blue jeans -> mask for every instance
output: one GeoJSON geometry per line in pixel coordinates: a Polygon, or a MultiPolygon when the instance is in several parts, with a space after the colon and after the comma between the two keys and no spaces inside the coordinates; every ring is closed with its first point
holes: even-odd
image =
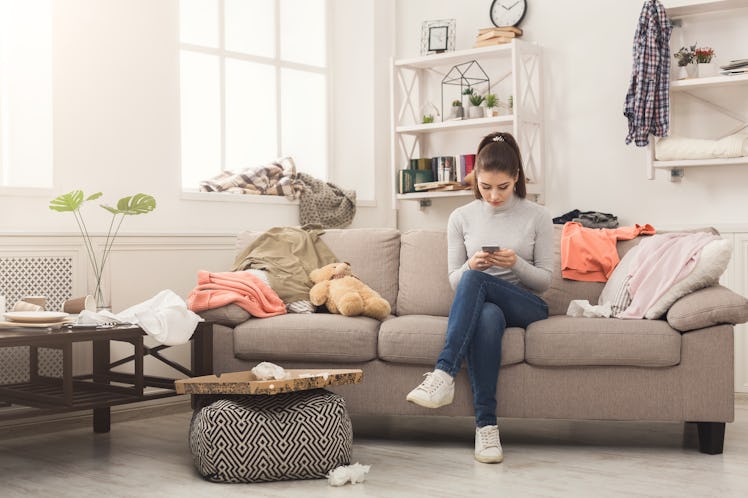
{"type": "Polygon", "coordinates": [[[476,426],[496,425],[496,391],[501,359],[501,343],[506,326],[512,326],[525,328],[531,323],[548,317],[548,306],[543,300],[529,291],[507,281],[476,270],[468,270],[461,277],[449,315],[445,345],[437,361],[436,367],[455,377],[461,366],[463,359],[467,358],[469,376],[473,393],[476,426]]]}

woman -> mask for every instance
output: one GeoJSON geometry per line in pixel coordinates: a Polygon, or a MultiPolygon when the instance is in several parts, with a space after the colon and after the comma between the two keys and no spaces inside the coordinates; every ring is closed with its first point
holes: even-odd
{"type": "Polygon", "coordinates": [[[526,199],[525,177],[518,146],[511,134],[497,132],[484,137],[479,146],[475,166],[473,188],[476,200],[453,211],[448,222],[448,267],[450,284],[456,291],[449,316],[445,345],[438,358],[435,371],[425,374],[426,379],[407,395],[407,400],[427,408],[436,408],[450,404],[454,394],[454,380],[465,358],[473,394],[473,402],[476,420],[475,459],[485,463],[497,463],[503,460],[496,415],[496,392],[501,356],[501,341],[506,327],[526,327],[532,322],[548,318],[548,305],[537,295],[549,287],[552,273],[553,243],[553,227],[550,215],[543,207],[526,199]]]}

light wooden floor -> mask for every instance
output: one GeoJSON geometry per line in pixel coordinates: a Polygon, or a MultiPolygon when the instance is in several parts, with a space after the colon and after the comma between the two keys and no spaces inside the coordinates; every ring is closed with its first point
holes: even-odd
{"type": "Polygon", "coordinates": [[[114,422],[110,434],[94,434],[88,425],[44,434],[44,428],[0,429],[0,497],[163,497],[238,496],[301,497],[500,496],[648,496],[653,497],[748,496],[748,400],[740,399],[736,403],[736,422],[727,425],[724,455],[708,456],[696,451],[696,427],[665,423],[555,421],[510,419],[500,421],[506,460],[500,465],[484,465],[472,459],[473,434],[472,419],[443,417],[384,419],[354,418],[355,441],[353,461],[372,466],[365,483],[337,488],[330,487],[325,480],[293,481],[259,484],[215,484],[204,481],[194,470],[187,445],[187,431],[190,413],[183,404],[158,417],[114,422]]]}

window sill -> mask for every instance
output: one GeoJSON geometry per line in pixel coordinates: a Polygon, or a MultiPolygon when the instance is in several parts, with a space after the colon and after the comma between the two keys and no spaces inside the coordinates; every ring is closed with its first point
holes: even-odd
{"type": "MultiPolygon", "coordinates": [[[[207,202],[225,202],[246,203],[291,205],[295,206],[299,204],[299,200],[287,200],[284,196],[266,195],[258,195],[236,194],[221,192],[181,191],[181,200],[207,202]]],[[[357,200],[356,207],[376,207],[378,203],[374,200],[357,200]]]]}
{"type": "Polygon", "coordinates": [[[181,199],[193,201],[224,202],[234,202],[249,203],[270,204],[299,205],[299,200],[288,200],[285,196],[265,195],[237,194],[220,192],[181,191],[181,199]]]}
{"type": "Polygon", "coordinates": [[[52,187],[25,187],[3,186],[0,185],[0,194],[6,196],[29,197],[54,197],[56,190],[52,187]]]}

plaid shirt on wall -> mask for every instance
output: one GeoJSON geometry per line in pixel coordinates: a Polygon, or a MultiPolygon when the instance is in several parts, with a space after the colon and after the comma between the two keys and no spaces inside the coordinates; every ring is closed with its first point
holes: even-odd
{"type": "Polygon", "coordinates": [[[664,6],[657,0],[646,0],[641,12],[633,43],[633,66],[630,84],[625,100],[624,115],[628,118],[629,130],[626,139],[626,145],[633,140],[637,146],[646,146],[649,142],[648,135],[665,136],[669,135],[669,102],[670,56],[669,42],[673,26],[667,16],[664,6]]]}

